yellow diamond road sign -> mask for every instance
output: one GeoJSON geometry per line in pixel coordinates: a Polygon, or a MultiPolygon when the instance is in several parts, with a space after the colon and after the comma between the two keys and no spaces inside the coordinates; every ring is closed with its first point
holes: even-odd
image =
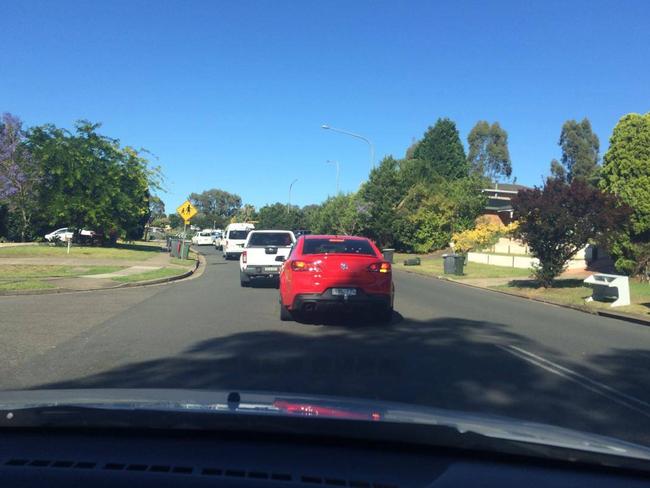
{"type": "Polygon", "coordinates": [[[198,213],[197,209],[193,206],[189,200],[187,200],[177,208],[177,212],[183,219],[186,225],[192,217],[198,213]]]}

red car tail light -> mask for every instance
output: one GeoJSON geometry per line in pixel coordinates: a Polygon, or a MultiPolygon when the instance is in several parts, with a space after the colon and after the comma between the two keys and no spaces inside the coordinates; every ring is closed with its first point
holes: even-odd
{"type": "Polygon", "coordinates": [[[378,263],[374,263],[368,266],[367,270],[371,272],[387,273],[391,271],[391,264],[388,262],[380,262],[378,263]]]}
{"type": "Polygon", "coordinates": [[[318,264],[313,262],[300,260],[291,261],[291,270],[298,272],[316,272],[320,271],[318,264]]]}
{"type": "Polygon", "coordinates": [[[307,271],[309,268],[309,264],[311,264],[306,262],[306,261],[297,260],[291,262],[291,267],[293,271],[307,271]]]}
{"type": "Polygon", "coordinates": [[[248,252],[244,251],[242,253],[242,261],[245,265],[247,262],[247,253],[248,252]]]}

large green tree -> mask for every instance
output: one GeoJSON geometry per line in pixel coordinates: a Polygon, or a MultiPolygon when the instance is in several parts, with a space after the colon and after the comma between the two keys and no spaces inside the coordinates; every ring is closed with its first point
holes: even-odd
{"type": "Polygon", "coordinates": [[[465,152],[458,131],[454,122],[447,118],[440,118],[436,123],[426,131],[422,139],[417,145],[413,151],[413,158],[427,162],[430,168],[430,173],[435,173],[446,179],[456,179],[468,176],[468,167],[465,152]]]}
{"type": "Polygon", "coordinates": [[[468,143],[469,147],[468,162],[472,174],[486,177],[493,181],[497,181],[502,178],[507,178],[511,175],[512,169],[508,146],[508,136],[506,131],[496,122],[490,125],[487,121],[479,121],[472,129],[468,136],[468,143]]]}
{"type": "Polygon", "coordinates": [[[148,220],[150,191],[160,188],[160,171],[156,168],[150,168],[142,152],[129,147],[121,147],[119,141],[102,135],[97,131],[101,125],[79,120],[72,132],[49,125],[32,128],[28,134],[28,148],[40,166],[43,175],[38,192],[39,198],[40,216],[48,226],[68,226],[76,228],[90,228],[114,239],[120,236],[132,239],[141,237],[144,226],[148,220]]]}
{"type": "Polygon", "coordinates": [[[395,220],[397,216],[397,207],[403,196],[403,184],[399,173],[400,167],[398,161],[391,157],[385,157],[378,166],[372,170],[368,180],[359,191],[360,201],[359,208],[363,218],[363,227],[366,235],[373,238],[382,246],[392,246],[396,244],[395,233],[395,220]]]}
{"type": "Polygon", "coordinates": [[[232,217],[236,216],[242,205],[242,200],[239,195],[233,194],[220,189],[215,188],[198,193],[194,193],[190,194],[189,199],[197,209],[198,215],[193,218],[193,223],[201,227],[212,227],[214,224],[218,227],[223,227],[229,223],[232,217]]]}
{"type": "Polygon", "coordinates": [[[274,229],[297,230],[305,227],[304,215],[299,207],[295,206],[289,206],[280,202],[264,206],[260,208],[257,217],[257,221],[256,228],[261,229],[274,229]]]}
{"type": "Polygon", "coordinates": [[[647,277],[650,273],[648,266],[650,255],[648,243],[650,242],[650,112],[644,115],[632,113],[621,118],[614,129],[602,168],[600,184],[603,189],[616,195],[632,209],[630,224],[626,231],[620,233],[612,247],[612,252],[618,270],[629,273],[641,273],[647,277]]]}
{"type": "Polygon", "coordinates": [[[485,182],[482,178],[472,177],[449,181],[442,180],[433,186],[420,183],[413,186],[409,189],[397,208],[397,217],[395,221],[395,238],[398,248],[423,253],[446,247],[450,241],[453,233],[464,230],[473,226],[476,219],[484,208],[486,197],[480,192],[485,186],[485,182]]]}
{"type": "Polygon", "coordinates": [[[563,124],[558,144],[562,151],[561,161],[553,160],[551,164],[551,172],[557,179],[566,179],[569,183],[574,179],[580,179],[593,183],[598,174],[599,150],[599,139],[593,131],[589,120],[585,117],[582,121],[568,120],[563,124]]]}
{"type": "Polygon", "coordinates": [[[361,221],[363,214],[362,204],[357,194],[351,193],[349,194],[341,194],[333,197],[329,197],[318,209],[312,209],[310,217],[310,229],[313,233],[324,234],[353,235],[359,233],[361,226],[361,221]]]}

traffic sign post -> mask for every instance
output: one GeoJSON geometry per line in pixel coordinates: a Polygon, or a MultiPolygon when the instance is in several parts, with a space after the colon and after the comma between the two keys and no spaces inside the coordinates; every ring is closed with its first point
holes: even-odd
{"type": "Polygon", "coordinates": [[[198,213],[197,209],[195,208],[189,200],[187,200],[177,208],[177,212],[184,222],[183,237],[179,243],[179,247],[178,251],[180,259],[187,259],[186,253],[181,252],[184,250],[185,244],[186,233],[187,225],[190,221],[190,219],[198,213]]]}

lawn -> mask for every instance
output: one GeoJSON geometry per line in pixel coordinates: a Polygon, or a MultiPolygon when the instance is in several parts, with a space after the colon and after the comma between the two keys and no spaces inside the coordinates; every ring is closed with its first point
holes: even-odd
{"type": "Polygon", "coordinates": [[[19,258],[40,257],[79,258],[102,259],[146,260],[160,253],[160,246],[153,246],[141,244],[118,244],[114,247],[92,247],[73,245],[68,255],[67,248],[63,246],[57,246],[46,244],[41,245],[19,246],[0,248],[0,257],[15,257],[19,258]]]}
{"type": "Polygon", "coordinates": [[[583,285],[582,280],[569,279],[565,280],[558,280],[553,288],[546,289],[539,287],[531,280],[514,280],[508,284],[493,287],[524,296],[541,299],[560,304],[564,304],[594,308],[603,308],[618,311],[643,315],[647,317],[650,316],[650,284],[640,282],[636,280],[630,280],[631,306],[611,308],[607,302],[585,302],[585,298],[591,296],[593,290],[583,285]]]}
{"type": "Polygon", "coordinates": [[[136,274],[112,278],[116,281],[124,283],[129,283],[142,281],[146,281],[176,276],[186,273],[187,269],[181,269],[174,267],[166,267],[155,270],[136,274]]]}
{"type": "Polygon", "coordinates": [[[53,284],[38,280],[24,280],[22,281],[12,282],[8,282],[0,283],[0,291],[30,290],[41,289],[47,289],[56,288],[53,284]]]}
{"type": "Polygon", "coordinates": [[[190,266],[194,266],[196,261],[198,258],[197,254],[192,251],[190,251],[188,258],[187,260],[176,258],[171,258],[170,261],[171,264],[185,266],[185,267],[190,266]]]}
{"type": "Polygon", "coordinates": [[[4,265],[0,264],[0,281],[13,281],[34,278],[67,277],[72,277],[97,274],[108,273],[123,269],[125,267],[119,266],[75,266],[53,265],[4,265]]]}
{"type": "MultiPolygon", "coordinates": [[[[528,277],[531,272],[527,269],[495,266],[479,263],[468,262],[465,267],[463,276],[446,275],[455,279],[493,278],[528,277]]],[[[443,260],[440,254],[432,255],[425,255],[419,256],[422,263],[418,266],[406,266],[403,264],[405,259],[415,258],[416,255],[396,253],[394,257],[394,268],[416,273],[434,276],[441,276],[444,274],[443,269],[443,260]]]]}

